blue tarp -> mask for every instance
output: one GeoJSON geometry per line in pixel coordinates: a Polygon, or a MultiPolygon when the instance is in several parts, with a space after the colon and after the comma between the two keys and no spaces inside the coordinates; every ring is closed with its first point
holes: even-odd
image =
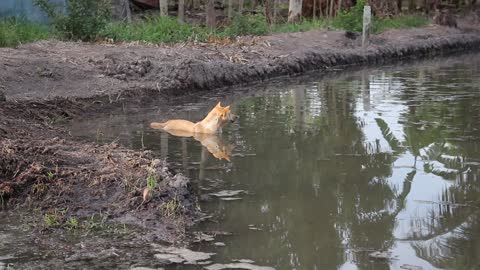
{"type": "MultiPolygon", "coordinates": [[[[30,21],[45,23],[49,21],[45,13],[33,4],[33,0],[0,0],[0,18],[13,17],[21,17],[25,18],[30,21]]],[[[48,0],[52,3],[61,7],[61,9],[65,10],[65,6],[67,0],[48,0]]]]}

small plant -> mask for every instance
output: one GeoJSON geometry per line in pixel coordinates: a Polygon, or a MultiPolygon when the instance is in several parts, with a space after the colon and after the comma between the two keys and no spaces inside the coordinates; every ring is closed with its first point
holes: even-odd
{"type": "Polygon", "coordinates": [[[179,201],[178,201],[176,197],[173,198],[173,199],[169,201],[162,204],[162,206],[163,214],[168,217],[172,216],[177,214],[181,207],[181,205],[179,201]]]}
{"type": "Polygon", "coordinates": [[[151,191],[153,191],[158,185],[157,177],[155,175],[151,174],[147,177],[147,188],[151,191]]]}
{"type": "Polygon", "coordinates": [[[60,226],[61,222],[61,217],[55,212],[51,214],[45,214],[43,218],[45,226],[48,228],[50,228],[60,226]]]}
{"type": "Polygon", "coordinates": [[[110,19],[110,2],[106,0],[71,0],[67,1],[66,14],[56,6],[47,0],[34,0],[34,3],[42,9],[52,20],[52,24],[54,28],[59,35],[67,39],[87,41],[91,41],[95,39],[100,31],[104,28],[110,19]]]}
{"type": "Polygon", "coordinates": [[[49,180],[53,180],[55,176],[56,175],[52,172],[51,171],[47,172],[47,177],[49,180]]]}
{"type": "Polygon", "coordinates": [[[78,219],[77,219],[74,217],[70,217],[67,221],[65,225],[70,229],[78,229],[79,227],[79,223],[78,219]]]}

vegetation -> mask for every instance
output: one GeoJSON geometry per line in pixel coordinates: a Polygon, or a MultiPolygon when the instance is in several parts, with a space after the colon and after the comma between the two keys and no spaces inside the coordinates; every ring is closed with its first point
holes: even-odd
{"type": "MultiPolygon", "coordinates": [[[[98,1],[94,0],[70,0],[67,5],[68,15],[61,12],[59,8],[53,5],[47,0],[34,0],[37,5],[45,11],[52,20],[52,26],[51,31],[44,27],[18,19],[9,19],[0,22],[0,47],[14,47],[20,44],[48,38],[55,36],[62,39],[90,41],[98,39],[104,39],[116,41],[140,41],[148,43],[175,43],[189,41],[195,41],[206,42],[213,37],[222,39],[245,35],[263,35],[271,33],[308,31],[314,29],[331,27],[335,29],[358,32],[362,31],[362,17],[365,0],[356,1],[356,5],[342,10],[338,9],[334,16],[329,15],[316,18],[302,18],[294,23],[283,22],[270,25],[262,12],[252,15],[235,15],[230,23],[222,27],[211,29],[203,26],[184,23],[176,18],[167,16],[151,16],[141,20],[135,20],[131,23],[123,22],[112,22],[110,18],[109,2],[105,0],[98,1]]],[[[390,28],[400,28],[417,27],[425,25],[428,21],[426,17],[419,15],[400,15],[392,17],[373,18],[373,32],[378,33],[390,28]]],[[[275,21],[284,21],[284,17],[275,21]]]]}
{"type": "Polygon", "coordinates": [[[30,23],[23,19],[13,18],[7,18],[9,19],[0,20],[0,47],[15,47],[20,45],[24,43],[33,42],[39,40],[43,40],[52,37],[46,27],[36,24],[30,23]]]}
{"type": "Polygon", "coordinates": [[[68,13],[66,14],[53,4],[46,0],[34,0],[34,3],[40,7],[52,20],[52,25],[59,36],[66,39],[88,41],[94,40],[100,32],[110,20],[110,2],[106,0],[71,0],[67,1],[67,7],[68,13]]]}

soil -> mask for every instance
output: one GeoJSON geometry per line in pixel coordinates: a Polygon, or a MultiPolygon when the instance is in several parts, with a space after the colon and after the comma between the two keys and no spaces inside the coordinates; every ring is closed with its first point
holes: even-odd
{"type": "Polygon", "coordinates": [[[115,144],[101,145],[74,139],[57,123],[88,116],[132,102],[142,102],[147,99],[163,100],[172,97],[300,73],[310,70],[331,70],[356,65],[376,64],[411,58],[430,57],[442,54],[480,49],[480,28],[473,24],[460,24],[459,29],[432,25],[416,29],[390,30],[372,37],[369,46],[361,48],[359,36],[336,31],[316,30],[303,33],[276,34],[264,37],[242,37],[234,41],[216,40],[209,43],[188,43],[172,45],[124,44],[94,44],[54,41],[45,41],[24,45],[14,49],[0,49],[0,92],[4,93],[6,102],[0,97],[0,196],[12,207],[26,205],[39,210],[41,214],[54,213],[60,209],[69,209],[62,219],[72,216],[84,218],[100,212],[110,220],[147,228],[151,237],[170,242],[180,241],[186,227],[201,216],[196,207],[197,199],[189,184],[189,180],[180,174],[173,173],[165,162],[157,159],[153,153],[146,151],[132,151],[115,144]],[[144,193],[149,175],[158,179],[158,185],[145,200],[144,193]],[[165,206],[174,200],[180,204],[173,215],[166,215],[165,206]]]}

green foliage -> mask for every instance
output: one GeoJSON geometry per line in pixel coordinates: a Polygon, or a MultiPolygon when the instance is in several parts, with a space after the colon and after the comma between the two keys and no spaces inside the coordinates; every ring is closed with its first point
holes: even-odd
{"type": "Polygon", "coordinates": [[[77,218],[73,217],[70,217],[67,221],[65,225],[70,229],[78,229],[80,225],[80,224],[77,218]]]}
{"type": "Polygon", "coordinates": [[[57,213],[56,212],[49,214],[45,214],[43,218],[45,226],[48,228],[56,227],[60,225],[61,223],[61,216],[57,213]]]}
{"type": "Polygon", "coordinates": [[[130,24],[118,22],[108,24],[101,33],[101,36],[108,39],[112,39],[116,41],[141,41],[153,43],[172,43],[185,41],[190,39],[205,40],[207,36],[207,31],[200,27],[190,25],[179,21],[175,18],[171,17],[164,17],[159,16],[155,17],[150,17],[144,20],[134,22],[130,24]]]}
{"type": "Polygon", "coordinates": [[[149,190],[153,190],[158,186],[158,182],[156,176],[154,175],[149,175],[147,178],[147,187],[149,190]]]}
{"type": "Polygon", "coordinates": [[[42,9],[52,20],[52,24],[56,32],[62,37],[68,39],[87,41],[91,41],[95,39],[100,31],[103,29],[110,19],[110,2],[107,0],[71,0],[67,1],[67,14],[64,14],[58,7],[46,0],[34,0],[34,3],[42,9]]]}
{"type": "Polygon", "coordinates": [[[48,173],[47,171],[47,177],[50,181],[51,180],[55,177],[55,174],[54,173],[49,171],[48,173]]]}
{"type": "Polygon", "coordinates": [[[223,29],[219,34],[221,36],[227,36],[232,37],[246,35],[253,35],[258,36],[267,34],[270,30],[269,26],[266,21],[265,17],[261,14],[254,15],[238,15],[234,17],[231,24],[223,29]]]}
{"type": "Polygon", "coordinates": [[[365,4],[365,0],[358,0],[355,6],[348,10],[341,11],[332,21],[332,26],[336,28],[346,30],[346,31],[361,32],[363,25],[363,11],[365,4]]]}
{"type": "Polygon", "coordinates": [[[31,23],[23,19],[15,18],[10,18],[6,19],[0,20],[0,47],[15,47],[24,43],[33,42],[39,40],[47,39],[51,36],[47,29],[43,26],[31,23]]]}

